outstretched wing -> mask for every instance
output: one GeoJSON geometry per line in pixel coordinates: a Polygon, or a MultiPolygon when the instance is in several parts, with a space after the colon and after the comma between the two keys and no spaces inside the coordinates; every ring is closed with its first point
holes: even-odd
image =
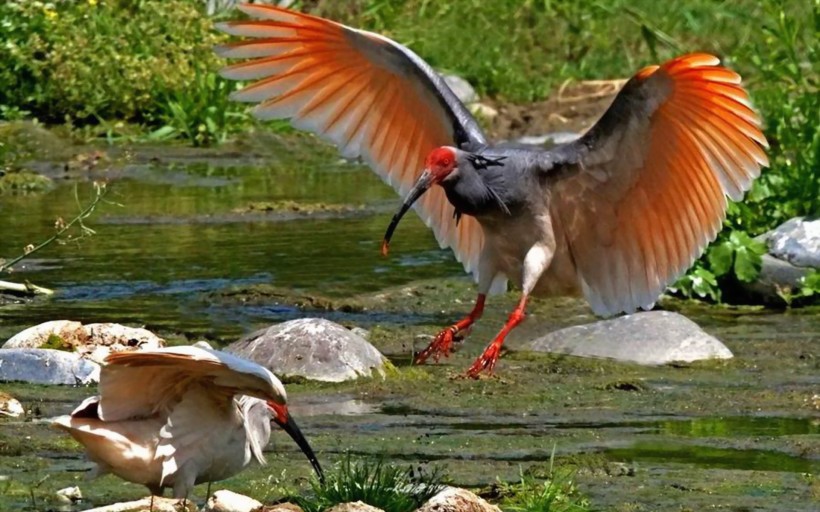
{"type": "Polygon", "coordinates": [[[158,412],[168,412],[192,386],[208,389],[208,395],[216,402],[229,403],[235,395],[249,395],[283,404],[287,400],[283,386],[272,373],[260,365],[227,353],[195,346],[180,346],[154,350],[112,353],[101,371],[99,413],[100,419],[110,422],[151,416],[158,412]]]}
{"type": "Polygon", "coordinates": [[[551,198],[552,217],[560,223],[577,270],[579,282],[594,311],[599,314],[629,313],[640,307],[650,308],[662,290],[692,264],[720,229],[727,207],[727,196],[738,201],[768,162],[764,149],[769,147],[761,131],[761,120],[754,111],[736,73],[719,66],[719,59],[710,55],[690,54],[640,71],[622,89],[606,113],[591,130],[576,142],[556,149],[556,154],[571,158],[569,172],[558,173],[551,198]]]}
{"type": "MultiPolygon", "coordinates": [[[[223,57],[253,59],[224,68],[221,75],[233,79],[258,81],[233,94],[234,100],[259,103],[252,112],[261,119],[290,119],[295,127],[310,131],[337,145],[345,156],[360,156],[388,183],[403,196],[407,194],[421,172],[428,153],[439,146],[471,147],[485,144],[485,137],[475,120],[444,82],[423,60],[407,48],[379,35],[350,28],[328,20],[273,6],[244,4],[238,8],[256,19],[219,24],[219,28],[230,34],[254,38],[220,47],[217,51],[223,57]]],[[[414,207],[427,226],[432,228],[441,248],[450,246],[468,271],[475,270],[483,241],[480,227],[474,218],[464,218],[456,224],[454,210],[439,187],[427,192],[414,207]]]]}

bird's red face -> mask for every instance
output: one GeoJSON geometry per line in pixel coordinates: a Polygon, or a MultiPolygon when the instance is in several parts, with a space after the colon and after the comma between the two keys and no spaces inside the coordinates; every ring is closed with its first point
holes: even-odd
{"type": "Polygon", "coordinates": [[[425,161],[425,173],[430,172],[432,179],[432,184],[439,183],[448,177],[456,169],[456,154],[451,148],[445,147],[439,147],[429,153],[425,161]]]}
{"type": "Polygon", "coordinates": [[[286,404],[279,404],[275,402],[269,400],[267,403],[274,421],[281,426],[287,423],[289,418],[289,413],[286,404]]]}
{"type": "Polygon", "coordinates": [[[382,245],[381,252],[386,256],[388,252],[390,240],[394,231],[402,217],[417,200],[432,186],[452,177],[457,170],[457,155],[453,148],[443,146],[435,149],[428,154],[425,161],[425,168],[419,177],[397,213],[394,216],[386,232],[382,245]]]}

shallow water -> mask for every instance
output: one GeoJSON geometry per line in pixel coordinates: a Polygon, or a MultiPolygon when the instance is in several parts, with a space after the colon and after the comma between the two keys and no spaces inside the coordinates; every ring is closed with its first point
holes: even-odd
{"type": "MultiPolygon", "coordinates": [[[[306,168],[299,155],[276,154],[257,165],[233,165],[224,159],[188,159],[186,166],[156,149],[153,161],[115,166],[98,175],[112,178],[108,200],[115,204],[106,204],[86,223],[97,232],[97,236],[61,246],[53,246],[20,265],[16,276],[59,291],[52,301],[0,309],[0,339],[23,327],[47,319],[80,317],[102,321],[134,322],[185,332],[218,332],[227,337],[239,334],[254,322],[274,322],[299,316],[300,312],[287,307],[207,309],[197,302],[198,295],[231,286],[266,282],[292,289],[336,295],[350,295],[404,283],[421,276],[438,277],[461,275],[451,255],[438,249],[432,236],[415,217],[409,216],[397,235],[394,254],[389,258],[380,257],[379,244],[392,212],[400,203],[392,190],[375,178],[368,169],[334,158],[306,168]],[[346,205],[351,211],[306,213],[292,212],[240,212],[253,204],[284,199],[311,205],[346,205]]],[[[90,195],[90,184],[60,179],[54,189],[44,194],[0,197],[0,257],[11,258],[28,244],[47,238],[53,231],[54,220],[76,211],[75,194],[90,195]]]]}
{"type": "MultiPolygon", "coordinates": [[[[110,202],[87,222],[98,233],[92,238],[51,247],[21,265],[11,277],[58,290],[52,299],[0,306],[0,340],[41,321],[66,318],[87,322],[110,321],[147,326],[176,343],[205,337],[221,344],[267,324],[311,314],[373,329],[371,339],[400,368],[387,379],[337,385],[289,384],[292,411],[326,465],[348,453],[384,456],[397,464],[443,464],[455,483],[479,487],[517,479],[522,470],[543,474],[555,452],[556,464],[569,466],[596,510],[697,510],[717,506],[730,510],[783,510],[775,496],[789,496],[788,510],[816,510],[820,464],[820,366],[820,323],[816,314],[673,304],[725,342],[737,356],[733,361],[687,367],[650,368],[516,352],[522,340],[562,326],[594,320],[582,302],[534,302],[528,319],[509,341],[510,352],[499,365],[500,378],[473,382],[455,378],[472,360],[505,317],[515,294],[496,299],[459,352],[438,366],[408,367],[414,335],[430,333],[468,308],[473,292],[460,267],[415,217],[409,215],[398,230],[389,259],[379,256],[379,243],[399,198],[364,167],[339,160],[333,153],[300,142],[272,143],[252,158],[171,148],[134,148],[132,157],[115,156],[112,164],[62,180],[62,166],[44,162],[34,166],[57,179],[55,188],[43,194],[0,197],[0,257],[13,257],[23,246],[51,235],[54,218],[76,212],[75,191],[87,196],[92,178],[109,177],[110,202]],[[297,296],[321,296],[345,303],[355,295],[357,307],[298,306],[292,297],[254,296],[259,285],[269,285],[297,296]],[[246,211],[252,203],[289,200],[306,206],[298,211],[246,211]]],[[[53,491],[68,485],[80,485],[86,498],[75,510],[141,496],[144,490],[109,477],[86,483],[82,477],[90,467],[74,443],[49,429],[43,418],[65,413],[94,390],[12,385],[3,386],[35,412],[27,421],[0,419],[0,495],[0,510],[54,508],[53,491]]],[[[279,432],[268,449],[269,467],[248,471],[219,485],[273,501],[289,487],[304,487],[309,470],[291,443],[279,432]]]]}

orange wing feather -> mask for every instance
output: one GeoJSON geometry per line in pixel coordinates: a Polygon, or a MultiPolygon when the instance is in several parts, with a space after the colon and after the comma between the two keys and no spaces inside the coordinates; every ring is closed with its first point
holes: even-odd
{"type": "MultiPolygon", "coordinates": [[[[252,112],[261,119],[289,119],[295,127],[310,131],[337,145],[346,157],[360,156],[388,183],[402,195],[407,194],[422,171],[425,157],[438,146],[456,145],[452,119],[422,72],[418,70],[420,60],[412,52],[381,36],[347,27],[331,21],[268,5],[241,5],[240,9],[259,20],[238,21],[221,24],[220,28],[227,33],[256,39],[229,44],[217,50],[224,57],[255,59],[227,66],[222,72],[224,77],[240,80],[259,80],[233,95],[234,100],[259,103],[252,112]]],[[[441,247],[451,247],[467,271],[477,271],[478,255],[483,244],[483,234],[476,220],[465,216],[457,226],[453,217],[454,210],[439,187],[434,187],[413,206],[427,226],[431,227],[441,247]]],[[[461,117],[470,115],[464,110],[458,113],[461,117]]],[[[464,109],[460,104],[450,108],[464,109]]]]}
{"type": "Polygon", "coordinates": [[[727,197],[739,200],[768,162],[764,149],[768,146],[755,113],[736,73],[718,66],[719,60],[708,54],[689,54],[641,71],[626,84],[602,119],[576,145],[583,156],[577,172],[556,183],[550,210],[560,226],[577,270],[579,282],[595,313],[610,314],[650,307],[664,288],[687,269],[715,237],[726,214],[727,197]]]}

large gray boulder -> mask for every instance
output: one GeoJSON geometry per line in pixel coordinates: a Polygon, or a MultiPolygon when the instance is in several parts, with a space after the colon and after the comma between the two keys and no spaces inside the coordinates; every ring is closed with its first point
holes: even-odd
{"type": "Polygon", "coordinates": [[[532,351],[558,353],[584,357],[606,358],[647,365],[660,365],[675,362],[691,362],[700,360],[733,358],[731,351],[717,339],[706,333],[696,324],[680,314],[662,311],[638,313],[617,318],[558,330],[530,342],[526,348],[532,351]]]}
{"type": "Polygon", "coordinates": [[[786,261],[797,267],[820,268],[820,219],[810,220],[798,217],[789,220],[763,236],[768,245],[770,254],[776,258],[786,261]]]}
{"type": "Polygon", "coordinates": [[[330,382],[340,382],[353,379],[372,376],[374,371],[383,376],[386,359],[378,350],[365,340],[339,324],[320,318],[305,318],[282,323],[255,332],[228,346],[227,351],[246,358],[266,367],[280,378],[300,378],[330,382]]]}
{"type": "Polygon", "coordinates": [[[0,382],[20,381],[29,383],[61,385],[86,385],[98,383],[100,375],[100,365],[83,358],[75,353],[58,350],[21,348],[0,350],[0,382]]]}

